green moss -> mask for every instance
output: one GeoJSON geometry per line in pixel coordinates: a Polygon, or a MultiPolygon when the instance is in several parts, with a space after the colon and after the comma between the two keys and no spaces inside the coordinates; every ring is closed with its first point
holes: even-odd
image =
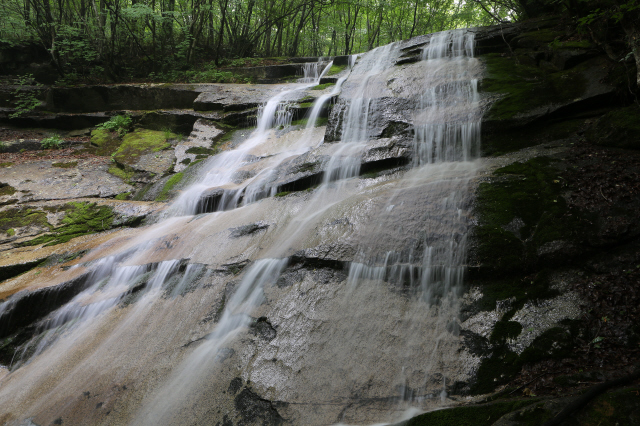
{"type": "MultiPolygon", "coordinates": [[[[296,120],[291,123],[292,126],[296,126],[305,127],[308,123],[308,118],[301,118],[303,119],[296,120]]],[[[328,117],[318,117],[315,123],[315,127],[320,127],[326,125],[328,121],[328,117]]]]}
{"type": "Polygon", "coordinates": [[[346,66],[348,65],[337,65],[333,64],[331,68],[326,74],[327,76],[339,74],[341,72],[348,67],[346,66]]]}
{"type": "Polygon", "coordinates": [[[312,102],[309,102],[305,103],[299,104],[299,107],[302,108],[310,108],[314,105],[313,104],[312,102]]]}
{"type": "Polygon", "coordinates": [[[118,139],[117,137],[117,133],[113,132],[109,132],[108,130],[100,128],[101,129],[96,129],[91,132],[91,144],[98,147],[101,147],[112,142],[114,139],[118,139]]]}
{"type": "Polygon", "coordinates": [[[284,192],[280,192],[274,195],[274,197],[284,197],[292,192],[288,191],[282,191],[284,192]]]}
{"type": "Polygon", "coordinates": [[[15,234],[15,230],[13,228],[9,228],[11,229],[6,230],[6,233],[10,236],[14,236],[15,234]]]}
{"type": "Polygon", "coordinates": [[[13,208],[1,211],[0,214],[0,230],[11,235],[15,234],[14,228],[18,228],[32,226],[48,228],[52,226],[47,222],[46,213],[40,210],[35,210],[28,208],[21,207],[19,208],[13,208]],[[14,232],[12,234],[8,231],[14,232]]]}
{"type": "Polygon", "coordinates": [[[117,166],[118,165],[112,165],[108,170],[109,173],[115,176],[120,178],[126,182],[129,182],[130,180],[133,176],[135,172],[130,167],[126,167],[122,168],[117,166]]]}
{"type": "Polygon", "coordinates": [[[4,163],[0,163],[0,168],[4,168],[12,166],[15,163],[11,162],[2,162],[4,163]]]}
{"type": "Polygon", "coordinates": [[[320,84],[311,88],[311,90],[323,90],[327,88],[328,87],[335,86],[336,83],[323,83],[325,84],[320,84]]]}
{"type": "Polygon", "coordinates": [[[141,155],[153,152],[157,152],[168,148],[172,145],[167,140],[177,138],[178,136],[169,132],[140,129],[136,129],[135,131],[124,136],[122,143],[113,155],[113,159],[122,164],[133,164],[141,155]]]}
{"type": "Polygon", "coordinates": [[[149,184],[148,184],[135,194],[133,198],[134,201],[141,201],[149,191],[152,188],[153,184],[151,183],[149,184]]]}
{"type": "Polygon", "coordinates": [[[514,401],[509,401],[478,405],[456,407],[452,408],[434,411],[417,416],[404,423],[405,426],[488,426],[494,424],[498,419],[506,414],[537,402],[534,400],[516,400],[514,401]]]}
{"type": "Polygon", "coordinates": [[[164,201],[168,200],[168,196],[170,191],[172,190],[174,186],[180,182],[184,178],[184,173],[175,173],[172,177],[168,179],[162,190],[155,200],[158,201],[164,201]]]}
{"type": "Polygon", "coordinates": [[[202,147],[191,147],[186,150],[186,153],[189,154],[205,155],[208,156],[214,155],[218,153],[218,150],[202,147]]]}
{"type": "Polygon", "coordinates": [[[115,199],[118,200],[126,200],[130,197],[131,193],[132,192],[127,192],[125,193],[121,193],[115,196],[115,199]]]}
{"type": "Polygon", "coordinates": [[[65,168],[73,168],[77,166],[78,162],[77,161],[73,161],[71,162],[62,162],[52,163],[52,167],[65,168]]]}
{"type": "Polygon", "coordinates": [[[52,230],[52,233],[38,237],[22,244],[28,246],[42,244],[49,246],[66,242],[76,237],[103,231],[110,229],[113,222],[114,216],[112,209],[106,206],[99,206],[95,203],[83,202],[72,202],[66,204],[62,209],[66,213],[64,218],[61,220],[62,225],[52,230]]]}
{"type": "Polygon", "coordinates": [[[190,158],[187,158],[183,159],[180,163],[180,164],[189,165],[191,163],[191,159],[190,158]]]}
{"type": "Polygon", "coordinates": [[[6,196],[13,195],[16,191],[16,189],[9,185],[0,183],[0,196],[6,196]]]}

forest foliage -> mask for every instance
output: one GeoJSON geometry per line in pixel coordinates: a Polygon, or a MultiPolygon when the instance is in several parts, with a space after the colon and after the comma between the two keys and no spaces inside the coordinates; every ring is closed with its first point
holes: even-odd
{"type": "Polygon", "coordinates": [[[489,24],[492,20],[475,1],[443,0],[191,0],[0,0],[0,43],[12,45],[35,42],[46,48],[60,73],[86,75],[90,73],[119,75],[123,73],[158,74],[168,70],[184,68],[204,60],[214,61],[217,66],[237,58],[345,55],[365,51],[390,42],[428,33],[461,27],[489,24]]]}
{"type": "Polygon", "coordinates": [[[632,51],[640,56],[638,0],[277,0],[0,0],[0,47],[37,44],[46,50],[58,74],[69,81],[95,78],[120,81],[133,77],[176,81],[187,73],[193,73],[191,81],[234,81],[231,73],[221,70],[221,66],[242,66],[259,64],[251,58],[270,58],[281,62],[284,57],[346,55],[365,51],[390,42],[448,29],[502,23],[545,14],[561,14],[581,25],[584,32],[595,38],[608,29],[613,19],[622,22],[628,37],[637,44],[629,43],[632,51]]]}

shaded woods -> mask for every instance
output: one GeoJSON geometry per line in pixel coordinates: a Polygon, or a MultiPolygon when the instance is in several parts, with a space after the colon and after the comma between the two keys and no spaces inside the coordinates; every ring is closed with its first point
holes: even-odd
{"type": "Polygon", "coordinates": [[[128,74],[162,73],[169,69],[180,69],[205,60],[212,61],[218,66],[233,58],[300,56],[326,56],[348,54],[369,50],[380,45],[418,35],[454,28],[491,23],[493,19],[473,2],[458,2],[451,0],[418,0],[414,2],[399,0],[369,0],[347,1],[321,0],[32,0],[0,0],[0,41],[10,44],[36,42],[48,50],[52,60],[61,74],[106,74],[113,78],[128,74]]]}

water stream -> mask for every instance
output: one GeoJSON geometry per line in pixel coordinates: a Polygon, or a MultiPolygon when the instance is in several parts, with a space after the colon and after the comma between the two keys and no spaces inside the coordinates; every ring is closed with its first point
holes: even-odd
{"type": "MultiPolygon", "coordinates": [[[[260,108],[256,129],[241,144],[210,159],[200,180],[182,193],[169,209],[165,221],[152,225],[117,249],[106,246],[94,251],[93,262],[77,267],[87,269],[84,289],[40,323],[36,336],[16,357],[12,373],[0,380],[0,399],[9,405],[17,421],[35,417],[34,423],[74,415],[87,424],[222,424],[232,410],[255,410],[255,421],[296,424],[359,423],[399,420],[406,409],[425,410],[447,402],[448,384],[469,374],[458,355],[457,312],[463,284],[473,178],[479,169],[480,113],[477,88],[481,67],[473,55],[473,32],[453,31],[433,35],[423,50],[423,61],[409,66],[417,82],[407,102],[413,107],[400,111],[411,124],[412,163],[372,179],[360,179],[363,158],[371,147],[378,119],[383,116],[399,71],[394,65],[401,53],[400,44],[389,44],[349,60],[349,70],[329,92],[320,96],[311,109],[306,127],[292,131],[288,96],[317,84],[333,63],[319,72],[319,64],[304,65],[304,81],[285,87],[260,108]],[[304,157],[321,165],[322,178],[318,187],[279,199],[274,177],[293,159],[304,157]],[[338,95],[345,101],[339,142],[323,143],[324,127],[315,127],[319,116],[338,95]]],[[[14,301],[0,302],[0,319],[14,301]]]]}

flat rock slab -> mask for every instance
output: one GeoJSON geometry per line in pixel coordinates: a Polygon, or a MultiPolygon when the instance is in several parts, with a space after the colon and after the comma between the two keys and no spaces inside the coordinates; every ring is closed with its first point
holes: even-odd
{"type": "Polygon", "coordinates": [[[140,156],[138,160],[131,166],[138,171],[144,171],[153,173],[157,175],[161,175],[170,170],[175,158],[173,150],[165,150],[160,152],[144,154],[140,156]]]}
{"type": "MultiPolygon", "coordinates": [[[[10,250],[23,244],[44,233],[57,232],[58,228],[68,223],[69,214],[75,214],[74,206],[67,204],[72,200],[51,200],[38,202],[6,206],[0,209],[0,215],[2,219],[2,225],[0,229],[0,251],[10,250]]],[[[80,198],[72,201],[76,203],[82,203],[89,204],[92,211],[98,212],[104,207],[110,208],[111,213],[109,222],[105,229],[138,223],[151,214],[155,213],[164,208],[164,204],[110,199],[80,198]]]]}
{"type": "MultiPolygon", "coordinates": [[[[136,229],[125,228],[105,232],[98,234],[86,235],[73,239],[66,243],[53,246],[33,246],[17,248],[0,253],[0,271],[15,265],[22,265],[37,264],[56,255],[61,257],[66,254],[90,251],[100,246],[105,250],[109,251],[109,246],[117,247],[118,243],[129,240],[140,232],[136,229]]],[[[13,294],[23,290],[33,290],[46,287],[53,287],[82,275],[86,270],[81,267],[68,269],[67,267],[95,259],[100,251],[95,251],[96,255],[91,252],[68,261],[64,261],[41,268],[33,269],[23,274],[4,281],[0,283],[0,300],[4,299],[13,294]]]]}
{"type": "Polygon", "coordinates": [[[260,84],[252,85],[230,84],[220,85],[209,85],[195,100],[193,104],[194,110],[199,111],[211,111],[215,110],[232,111],[237,111],[256,107],[267,102],[271,98],[277,94],[286,90],[289,92],[282,97],[282,101],[289,101],[293,102],[298,101],[306,97],[317,97],[320,91],[304,90],[310,84],[299,84],[300,90],[290,91],[292,85],[274,85],[260,84]]]}
{"type": "Polygon", "coordinates": [[[135,188],[123,182],[120,178],[107,173],[109,166],[105,164],[97,164],[93,160],[79,159],[75,166],[67,168],[55,167],[51,165],[57,161],[48,160],[18,164],[0,169],[0,182],[13,188],[15,192],[10,194],[11,190],[4,190],[5,195],[0,196],[0,204],[7,204],[56,199],[72,199],[86,197],[112,197],[123,192],[130,192],[135,188]]]}

